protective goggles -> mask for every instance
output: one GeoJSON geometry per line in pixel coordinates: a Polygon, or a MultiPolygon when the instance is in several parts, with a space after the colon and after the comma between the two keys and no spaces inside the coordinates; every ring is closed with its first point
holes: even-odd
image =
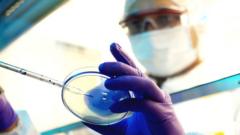
{"type": "Polygon", "coordinates": [[[128,17],[124,20],[120,22],[120,26],[121,24],[123,28],[127,28],[129,30],[127,30],[129,35],[133,35],[148,31],[169,28],[181,25],[182,23],[182,17],[183,13],[175,12],[171,10],[162,10],[155,12],[151,12],[138,14],[132,15],[128,17]]]}

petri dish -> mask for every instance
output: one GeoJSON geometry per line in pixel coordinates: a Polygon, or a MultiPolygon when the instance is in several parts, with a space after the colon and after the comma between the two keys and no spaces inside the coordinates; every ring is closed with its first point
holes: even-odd
{"type": "Polygon", "coordinates": [[[63,102],[67,109],[84,122],[96,125],[108,125],[116,123],[130,116],[130,112],[118,113],[114,113],[108,108],[113,104],[127,98],[133,98],[134,96],[132,92],[128,91],[114,90],[114,91],[107,89],[104,85],[105,80],[110,78],[110,77],[100,73],[95,70],[89,71],[85,71],[79,70],[72,73],[66,78],[64,82],[64,86],[62,90],[62,98],[63,102]],[[83,96],[82,93],[88,94],[83,96]],[[67,89],[71,89],[70,91],[67,89]]]}

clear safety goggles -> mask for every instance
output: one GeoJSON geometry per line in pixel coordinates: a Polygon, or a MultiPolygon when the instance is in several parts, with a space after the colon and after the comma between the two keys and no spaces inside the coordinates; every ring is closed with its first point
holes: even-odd
{"type": "Polygon", "coordinates": [[[133,35],[148,31],[157,30],[162,29],[169,28],[181,25],[186,24],[187,20],[186,20],[187,18],[185,13],[174,12],[170,10],[161,10],[157,12],[152,12],[144,13],[137,15],[133,15],[120,22],[120,24],[125,30],[127,27],[127,30],[126,30],[129,35],[133,35]]]}

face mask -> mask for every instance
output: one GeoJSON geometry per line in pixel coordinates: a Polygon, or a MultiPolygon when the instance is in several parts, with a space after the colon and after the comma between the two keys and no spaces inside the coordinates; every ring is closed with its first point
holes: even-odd
{"type": "Polygon", "coordinates": [[[171,76],[182,71],[192,64],[197,58],[196,49],[193,48],[191,41],[189,29],[188,28],[181,26],[176,27],[162,30],[158,30],[150,32],[146,32],[141,34],[135,35],[129,37],[131,42],[133,51],[140,62],[147,70],[150,74],[155,75],[160,77],[164,77],[171,76]]]}

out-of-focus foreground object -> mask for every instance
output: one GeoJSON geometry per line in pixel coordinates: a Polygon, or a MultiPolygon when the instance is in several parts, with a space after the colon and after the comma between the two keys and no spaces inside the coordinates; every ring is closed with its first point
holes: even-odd
{"type": "Polygon", "coordinates": [[[7,100],[5,96],[1,87],[0,88],[0,132],[4,132],[10,130],[15,127],[18,120],[17,116],[15,112],[7,100]]]}
{"type": "Polygon", "coordinates": [[[4,48],[10,43],[39,21],[64,2],[67,0],[49,0],[51,1],[42,0],[38,1],[34,0],[1,0],[0,3],[0,50],[4,48]]]}
{"type": "Polygon", "coordinates": [[[0,134],[5,135],[36,135],[38,134],[33,126],[31,121],[28,116],[28,114],[24,111],[15,112],[14,110],[6,98],[4,94],[4,92],[2,88],[0,86],[0,134]]]}

